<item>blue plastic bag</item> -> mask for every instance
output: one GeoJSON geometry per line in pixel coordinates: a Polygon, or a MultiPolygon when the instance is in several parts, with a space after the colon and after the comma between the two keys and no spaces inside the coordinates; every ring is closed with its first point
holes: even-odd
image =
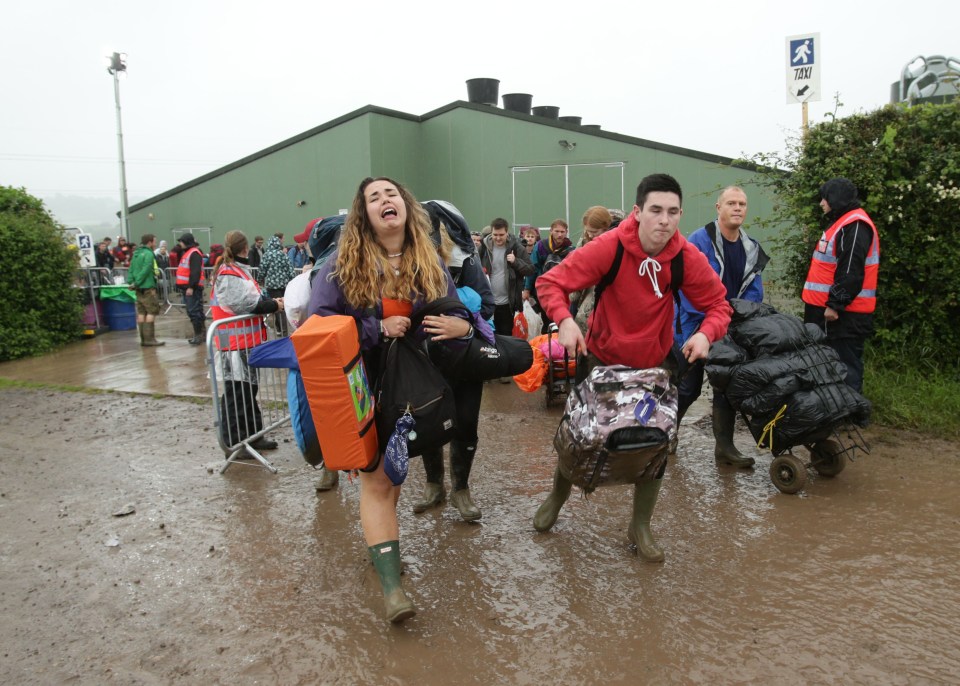
{"type": "Polygon", "coordinates": [[[275,340],[262,343],[254,347],[248,355],[248,363],[251,367],[282,368],[299,370],[299,364],[291,338],[281,338],[275,340]]]}

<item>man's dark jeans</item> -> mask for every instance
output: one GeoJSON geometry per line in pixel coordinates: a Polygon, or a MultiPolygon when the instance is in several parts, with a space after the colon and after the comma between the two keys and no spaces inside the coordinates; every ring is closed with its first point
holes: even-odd
{"type": "Polygon", "coordinates": [[[515,311],[509,304],[495,305],[494,316],[494,326],[495,332],[501,335],[512,335],[513,327],[513,322],[515,311]]]}
{"type": "Polygon", "coordinates": [[[193,295],[187,295],[185,288],[182,292],[184,304],[189,318],[191,322],[196,323],[203,324],[205,319],[203,304],[203,288],[193,288],[193,295]]]}
{"type": "Polygon", "coordinates": [[[847,374],[845,380],[846,384],[858,393],[862,393],[864,363],[863,365],[863,357],[865,342],[863,338],[846,338],[828,339],[824,342],[836,351],[840,359],[847,368],[847,374]]]}

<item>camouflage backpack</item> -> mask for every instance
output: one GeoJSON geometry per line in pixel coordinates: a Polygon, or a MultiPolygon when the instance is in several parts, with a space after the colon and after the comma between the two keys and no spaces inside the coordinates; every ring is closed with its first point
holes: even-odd
{"type": "Polygon", "coordinates": [[[589,492],[600,486],[634,483],[655,477],[667,459],[669,441],[676,433],[678,395],[676,387],[671,385],[669,372],[661,368],[635,369],[623,366],[598,366],[593,369],[584,381],[576,386],[568,398],[564,413],[554,439],[554,446],[558,453],[560,472],[576,485],[589,492]]]}

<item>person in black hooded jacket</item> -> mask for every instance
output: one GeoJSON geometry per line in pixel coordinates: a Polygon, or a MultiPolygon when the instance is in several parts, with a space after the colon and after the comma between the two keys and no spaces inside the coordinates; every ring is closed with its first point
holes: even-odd
{"type": "MultiPolygon", "coordinates": [[[[432,222],[431,238],[447,266],[458,289],[471,288],[478,303],[478,316],[487,321],[494,316],[495,304],[493,293],[475,252],[469,230],[458,210],[448,203],[441,201],[429,201],[423,204],[432,222]]],[[[449,454],[451,478],[450,502],[458,511],[463,521],[472,522],[480,519],[483,514],[473,500],[469,487],[469,480],[478,443],[478,427],[484,382],[459,379],[449,379],[453,391],[457,413],[456,437],[450,444],[449,454]]],[[[422,497],[412,505],[414,513],[422,513],[442,503],[446,496],[444,484],[444,466],[442,449],[424,452],[422,458],[426,479],[422,497]]]]}
{"type": "Polygon", "coordinates": [[[815,248],[802,294],[805,305],[804,322],[817,324],[826,331],[828,345],[835,349],[847,368],[846,383],[857,392],[862,391],[863,371],[863,354],[865,341],[873,332],[873,315],[876,303],[880,253],[879,234],[871,218],[860,206],[857,187],[848,179],[839,177],[827,181],[820,189],[820,205],[824,212],[823,224],[825,229],[815,248]]]}

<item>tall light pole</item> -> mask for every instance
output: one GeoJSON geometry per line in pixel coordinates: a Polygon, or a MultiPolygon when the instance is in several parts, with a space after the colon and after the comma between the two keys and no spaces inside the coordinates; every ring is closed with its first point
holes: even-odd
{"type": "Polygon", "coordinates": [[[115,52],[107,58],[110,62],[107,71],[113,76],[115,96],[119,161],[121,202],[121,232],[126,241],[130,240],[128,220],[128,209],[127,194],[121,116],[119,82],[118,73],[126,71],[125,55],[115,52]]]}

